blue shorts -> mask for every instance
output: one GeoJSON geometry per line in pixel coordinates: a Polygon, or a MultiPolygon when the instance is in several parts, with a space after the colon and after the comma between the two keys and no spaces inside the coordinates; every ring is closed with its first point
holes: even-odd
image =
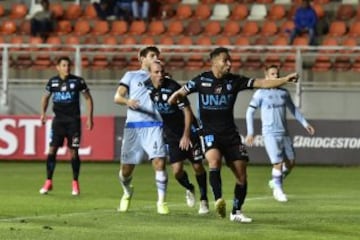
{"type": "Polygon", "coordinates": [[[295,153],[292,142],[290,136],[276,135],[264,135],[263,138],[266,150],[272,164],[277,164],[282,162],[285,160],[294,160],[295,158],[295,153]]]}

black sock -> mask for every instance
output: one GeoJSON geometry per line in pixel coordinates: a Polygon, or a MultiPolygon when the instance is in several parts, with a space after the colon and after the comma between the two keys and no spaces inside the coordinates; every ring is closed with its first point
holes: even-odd
{"type": "Polygon", "coordinates": [[[200,174],[201,175],[196,175],[196,179],[199,187],[200,195],[200,200],[208,200],[207,195],[207,175],[205,170],[204,173],[200,174]]]}
{"type": "Polygon", "coordinates": [[[232,212],[233,214],[236,213],[237,210],[241,210],[241,208],[245,200],[247,193],[247,183],[243,185],[237,184],[235,185],[234,194],[233,207],[232,212]]]}
{"type": "Polygon", "coordinates": [[[47,162],[46,166],[47,170],[47,179],[52,179],[53,177],[54,172],[56,165],[56,155],[54,154],[48,154],[47,158],[47,162]]]}
{"type": "Polygon", "coordinates": [[[71,160],[71,162],[73,173],[73,180],[77,181],[79,176],[80,170],[80,159],[77,153],[71,160]]]}
{"type": "Polygon", "coordinates": [[[194,189],[194,188],[193,184],[190,183],[187,172],[185,171],[184,170],[182,176],[180,176],[177,180],[179,183],[181,185],[188,190],[189,190],[193,191],[194,189]]]}
{"type": "Polygon", "coordinates": [[[211,185],[214,196],[215,201],[216,200],[222,197],[222,182],[220,173],[220,169],[216,168],[213,168],[209,170],[209,174],[210,184],[211,185]]]}

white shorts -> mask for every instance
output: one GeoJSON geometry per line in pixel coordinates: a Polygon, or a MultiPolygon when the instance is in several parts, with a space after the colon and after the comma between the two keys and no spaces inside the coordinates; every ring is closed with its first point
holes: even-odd
{"type": "Polygon", "coordinates": [[[121,156],[121,163],[128,164],[138,164],[145,160],[150,160],[154,158],[161,157],[166,157],[166,150],[164,141],[163,136],[163,131],[162,127],[156,126],[154,127],[132,128],[124,128],[124,134],[122,143],[121,156]]]}
{"type": "Polygon", "coordinates": [[[276,164],[280,163],[285,160],[294,160],[295,158],[295,154],[292,142],[290,136],[268,135],[263,136],[263,137],[265,148],[272,164],[276,164]]]}

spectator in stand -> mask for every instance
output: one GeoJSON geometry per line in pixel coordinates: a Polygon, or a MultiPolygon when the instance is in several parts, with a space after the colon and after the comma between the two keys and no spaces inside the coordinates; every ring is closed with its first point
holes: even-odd
{"type": "Polygon", "coordinates": [[[302,5],[302,6],[297,9],[295,15],[294,19],[295,27],[292,31],[290,37],[290,44],[292,44],[296,36],[302,33],[306,32],[308,33],[309,41],[309,45],[314,45],[315,43],[315,35],[317,20],[317,16],[315,10],[311,7],[310,2],[310,0],[303,0],[302,5]]]}
{"type": "Polygon", "coordinates": [[[39,36],[43,38],[45,40],[53,30],[54,26],[54,18],[49,8],[49,1],[47,0],[41,0],[39,5],[35,3],[32,7],[30,7],[35,9],[34,11],[30,11],[30,14],[26,17],[30,19],[31,28],[31,35],[34,36],[39,36]]]}
{"type": "Polygon", "coordinates": [[[150,4],[148,0],[135,0],[133,1],[132,2],[132,14],[134,19],[137,20],[141,19],[146,21],[149,20],[149,14],[150,4]]]}
{"type": "Polygon", "coordinates": [[[127,21],[131,21],[133,17],[132,13],[134,12],[132,10],[133,6],[133,2],[135,2],[135,0],[116,0],[115,9],[115,13],[118,19],[122,19],[127,21]]]}
{"type": "Polygon", "coordinates": [[[115,19],[115,15],[114,8],[115,4],[114,0],[99,0],[97,1],[93,1],[93,5],[97,13],[97,15],[100,19],[105,20],[111,20],[115,19]]]}

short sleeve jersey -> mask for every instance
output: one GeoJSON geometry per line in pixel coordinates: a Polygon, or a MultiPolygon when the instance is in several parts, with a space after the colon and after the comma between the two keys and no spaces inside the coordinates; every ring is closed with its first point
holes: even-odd
{"type": "MultiPolygon", "coordinates": [[[[175,139],[180,139],[182,136],[184,128],[184,115],[183,108],[190,105],[189,101],[186,97],[176,105],[171,105],[167,102],[170,96],[176,91],[182,87],[174,80],[166,77],[164,83],[159,88],[155,88],[152,84],[150,79],[145,83],[150,90],[150,94],[151,98],[155,105],[157,109],[161,115],[164,122],[164,127],[165,135],[170,138],[175,139]]],[[[194,118],[192,125],[193,128],[197,128],[197,124],[194,118]]]]}
{"type": "Polygon", "coordinates": [[[76,120],[80,119],[80,92],[88,92],[89,90],[85,81],[83,78],[69,74],[66,79],[62,80],[59,76],[55,76],[50,78],[45,88],[48,94],[52,95],[53,109],[56,119],[61,120],[67,121],[76,120]]]}
{"type": "Polygon", "coordinates": [[[224,75],[221,79],[217,79],[211,71],[202,73],[185,84],[185,90],[189,93],[198,92],[198,104],[199,116],[204,132],[209,133],[226,134],[237,130],[234,120],[233,108],[237,97],[238,92],[247,89],[253,89],[254,79],[239,75],[230,73],[224,75]]]}
{"type": "Polygon", "coordinates": [[[145,85],[145,81],[149,78],[149,73],[144,70],[137,70],[135,71],[130,71],[126,72],[122,79],[120,80],[119,84],[126,87],[128,91],[128,98],[133,99],[139,101],[139,108],[134,110],[130,108],[127,109],[127,116],[126,121],[127,123],[134,122],[163,122],[160,113],[159,113],[151,100],[149,92],[145,85]]]}

